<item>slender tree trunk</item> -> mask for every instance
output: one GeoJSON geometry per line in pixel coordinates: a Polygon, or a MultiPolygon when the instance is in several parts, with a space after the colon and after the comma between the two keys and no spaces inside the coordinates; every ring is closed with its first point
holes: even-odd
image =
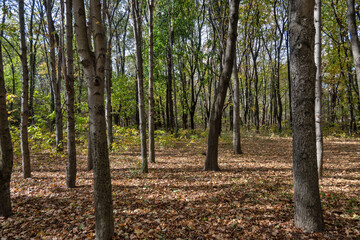
{"type": "MultiPolygon", "coordinates": [[[[171,14],[170,5],[169,8],[169,12],[168,10],[169,20],[168,26],[169,28],[169,42],[167,55],[168,67],[167,65],[168,75],[167,83],[166,102],[166,110],[167,124],[167,128],[173,130],[174,126],[174,112],[173,108],[174,108],[172,93],[173,89],[172,90],[173,80],[172,72],[173,66],[173,60],[172,56],[173,48],[173,32],[171,14]]],[[[171,4],[170,1],[169,4],[171,4]]]]}
{"type": "Polygon", "coordinates": [[[0,203],[0,216],[5,217],[9,217],[12,213],[11,201],[10,194],[10,183],[13,164],[13,151],[11,138],[8,120],[8,112],[6,106],[6,94],[4,77],[3,64],[2,47],[0,41],[0,203]]]}
{"type": "Polygon", "coordinates": [[[72,188],[76,186],[76,154],[75,131],[75,117],[74,113],[75,109],[74,101],[75,103],[74,81],[73,58],[73,41],[72,10],[72,0],[66,0],[66,50],[67,60],[66,67],[67,65],[65,80],[67,95],[67,137],[68,161],[68,165],[66,170],[67,186],[68,188],[72,188]]]}
{"type": "Polygon", "coordinates": [[[107,46],[108,52],[106,56],[106,64],[105,68],[106,68],[105,74],[106,72],[105,79],[105,91],[106,105],[105,114],[106,118],[107,134],[107,141],[109,149],[111,149],[113,141],[112,120],[112,108],[111,93],[111,89],[112,81],[111,83],[112,73],[111,48],[112,44],[111,38],[109,38],[107,46]]]}
{"type": "Polygon", "coordinates": [[[33,21],[34,17],[35,5],[36,1],[32,0],[31,7],[30,25],[29,28],[29,35],[33,37],[30,38],[30,45],[29,43],[30,51],[29,57],[30,63],[29,61],[30,67],[30,85],[29,106],[29,116],[32,124],[34,122],[33,115],[34,115],[33,104],[34,93],[35,85],[36,62],[36,46],[37,38],[34,45],[33,27],[33,21]]]}
{"type": "MultiPolygon", "coordinates": [[[[56,138],[56,147],[57,151],[63,151],[63,129],[62,120],[61,97],[61,74],[56,75],[57,71],[56,66],[56,59],[55,50],[56,46],[55,35],[56,33],[52,16],[52,0],[44,0],[44,3],[46,10],[48,29],[49,40],[50,46],[50,57],[51,77],[51,81],[54,95],[55,107],[55,116],[56,138]]],[[[61,64],[60,63],[62,59],[60,48],[59,50],[59,54],[58,58],[59,62],[58,66],[61,68],[61,64]]],[[[57,70],[60,72],[60,69],[57,70]]]]}
{"type": "Polygon", "coordinates": [[[90,0],[91,10],[91,18],[92,22],[95,53],[91,52],[89,39],[87,33],[85,10],[83,0],[73,0],[73,7],[75,23],[75,29],[79,55],[83,67],[88,80],[89,121],[91,121],[90,126],[91,151],[94,162],[94,192],[96,239],[112,239],[114,231],[113,209],[111,183],[110,168],[107,144],[104,99],[104,74],[106,49],[105,32],[101,12],[101,4],[99,0],[90,0]]]}
{"type": "Polygon", "coordinates": [[[239,90],[239,82],[238,73],[237,62],[236,53],[234,54],[233,75],[233,83],[234,88],[233,95],[233,106],[234,104],[233,111],[233,148],[234,154],[241,154],[242,152],[241,146],[240,125],[240,103],[239,99],[240,95],[239,90]]]}
{"type": "Polygon", "coordinates": [[[319,178],[323,177],[322,176],[323,162],[323,145],[322,122],[321,120],[322,116],[322,82],[321,59],[321,0],[315,0],[315,8],[314,12],[315,28],[316,33],[315,36],[315,63],[317,68],[316,71],[315,94],[315,118],[316,140],[317,164],[319,178]]]}
{"type": "Polygon", "coordinates": [[[351,41],[351,45],[354,62],[357,80],[358,84],[359,92],[360,94],[360,44],[359,40],[357,27],[355,15],[355,0],[347,0],[348,10],[348,24],[350,35],[351,41]]]}
{"type": "Polygon", "coordinates": [[[28,123],[29,113],[28,102],[29,80],[29,74],[27,62],[27,50],[25,36],[25,31],[24,8],[24,0],[19,0],[19,20],[20,24],[21,46],[21,53],[22,75],[22,84],[21,107],[21,132],[20,130],[21,140],[22,164],[23,177],[27,178],[31,177],[30,154],[29,150],[28,135],[28,123]]]}
{"type": "MultiPolygon", "coordinates": [[[[110,14],[107,14],[108,21],[108,32],[107,49],[105,67],[105,102],[106,104],[105,113],[107,132],[107,143],[110,150],[111,150],[113,141],[112,110],[111,92],[112,80],[112,35],[113,37],[112,30],[113,32],[112,25],[112,20],[110,14]]],[[[109,8],[107,1],[104,1],[104,8],[107,9],[109,8]]],[[[106,14],[104,14],[104,18],[105,16],[106,14]]],[[[106,9],[105,12],[107,11],[106,9]]]]}
{"type": "Polygon", "coordinates": [[[317,170],[316,151],[315,118],[314,103],[315,105],[315,90],[316,68],[314,61],[314,39],[315,35],[314,20],[314,0],[290,0],[290,54],[292,89],[293,134],[293,174],[294,178],[295,226],[300,228],[307,232],[313,232],[322,231],[324,226],[319,191],[319,183],[317,170]]]}
{"type": "Polygon", "coordinates": [[[139,110],[139,124],[141,143],[142,167],[141,172],[146,173],[148,172],[147,154],[146,135],[145,107],[144,98],[143,75],[143,70],[142,47],[142,18],[141,14],[142,10],[139,4],[138,0],[132,0],[132,13],[134,24],[134,32],[136,43],[136,58],[137,76],[138,88],[139,110]]]}
{"type": "Polygon", "coordinates": [[[231,0],[229,7],[229,22],[228,35],[226,43],[225,59],[222,73],[221,74],[219,83],[216,92],[215,97],[210,116],[209,133],[208,140],[207,153],[205,163],[205,171],[216,171],[220,170],[218,163],[218,142],[221,126],[221,120],[223,112],[223,108],[227,90],[229,85],[230,80],[233,67],[234,56],[236,47],[237,31],[237,27],[239,11],[239,4],[240,0],[231,0]]]}
{"type": "Polygon", "coordinates": [[[155,161],[155,148],[154,127],[154,95],[153,91],[154,85],[154,55],[153,34],[153,16],[154,0],[148,0],[147,3],[148,3],[149,17],[149,120],[148,118],[149,124],[149,157],[149,161],[152,163],[156,162],[155,161]]]}

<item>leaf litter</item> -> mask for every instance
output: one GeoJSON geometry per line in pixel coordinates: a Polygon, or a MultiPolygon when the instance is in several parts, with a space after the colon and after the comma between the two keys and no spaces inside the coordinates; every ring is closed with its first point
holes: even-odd
{"type": "MultiPolygon", "coordinates": [[[[341,239],[360,239],[360,160],[359,148],[360,140],[326,139],[324,153],[324,177],[319,181],[326,229],[323,233],[304,233],[293,225],[293,191],[291,138],[257,136],[242,139],[243,155],[232,155],[232,147],[229,141],[221,140],[219,148],[219,156],[220,172],[203,172],[205,142],[200,141],[189,144],[184,140],[180,140],[170,147],[157,147],[156,163],[151,163],[148,174],[138,173],[141,159],[138,147],[130,147],[124,152],[111,152],[110,159],[111,163],[115,230],[115,239],[341,239]]],[[[91,239],[95,237],[95,221],[93,203],[93,174],[86,171],[86,155],[77,155],[78,164],[77,189],[66,189],[65,182],[66,157],[38,153],[32,160],[32,179],[23,179],[21,175],[21,159],[17,156],[11,184],[11,194],[14,214],[6,219],[0,218],[0,237],[7,239],[91,239]]]]}

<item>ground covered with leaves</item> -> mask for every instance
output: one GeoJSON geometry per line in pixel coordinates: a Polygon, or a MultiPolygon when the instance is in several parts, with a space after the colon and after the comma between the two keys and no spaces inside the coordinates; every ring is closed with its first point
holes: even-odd
{"type": "MultiPolygon", "coordinates": [[[[225,136],[220,140],[219,158],[221,172],[203,172],[206,146],[206,138],[196,135],[180,137],[157,138],[157,148],[156,163],[150,164],[149,174],[140,174],[140,153],[137,144],[124,146],[125,142],[117,142],[123,146],[116,148],[111,152],[111,160],[115,229],[115,239],[360,239],[360,170],[360,139],[326,139],[324,146],[324,176],[320,183],[321,195],[326,231],[314,234],[306,234],[293,226],[293,194],[291,138],[251,136],[242,139],[243,155],[232,155],[231,136],[225,136]]],[[[11,187],[14,214],[7,219],[0,219],[0,237],[7,239],[94,239],[94,219],[92,173],[86,171],[86,154],[79,150],[77,188],[69,190],[65,188],[65,175],[66,157],[52,154],[43,151],[32,155],[32,178],[24,180],[21,176],[21,160],[16,157],[11,187]]]]}

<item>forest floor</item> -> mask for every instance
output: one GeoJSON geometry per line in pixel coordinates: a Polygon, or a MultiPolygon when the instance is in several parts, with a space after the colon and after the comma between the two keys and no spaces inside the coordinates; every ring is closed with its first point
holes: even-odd
{"type": "MultiPolygon", "coordinates": [[[[185,139],[172,142],[169,146],[157,147],[156,163],[150,165],[148,174],[139,174],[140,160],[139,148],[135,146],[111,154],[111,160],[115,230],[115,239],[360,239],[360,139],[325,139],[324,148],[324,176],[320,182],[320,187],[326,231],[314,234],[306,234],[294,227],[293,220],[294,205],[293,201],[292,152],[291,138],[255,136],[242,138],[243,155],[233,155],[230,137],[220,140],[219,156],[220,172],[203,172],[206,144],[204,139],[185,139]]],[[[0,219],[0,239],[94,239],[94,219],[92,173],[86,171],[86,154],[78,154],[78,167],[77,188],[69,190],[65,188],[65,172],[66,158],[42,152],[32,156],[32,178],[24,180],[21,176],[21,160],[16,157],[11,185],[11,193],[14,214],[7,219],[0,219]]]]}

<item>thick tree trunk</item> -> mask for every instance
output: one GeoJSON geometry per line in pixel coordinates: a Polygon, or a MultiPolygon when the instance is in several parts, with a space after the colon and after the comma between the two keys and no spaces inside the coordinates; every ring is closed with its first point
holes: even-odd
{"type": "Polygon", "coordinates": [[[359,92],[360,95],[360,44],[359,40],[357,27],[355,15],[355,1],[353,0],[347,0],[348,10],[348,24],[350,35],[351,41],[351,45],[354,62],[357,80],[358,84],[359,92]]]}
{"type": "Polygon", "coordinates": [[[110,170],[106,133],[106,129],[104,99],[104,75],[106,48],[105,33],[101,13],[101,4],[99,0],[90,0],[91,10],[91,20],[92,20],[95,55],[90,51],[90,43],[87,34],[85,10],[83,0],[74,0],[73,5],[76,37],[80,59],[88,80],[88,90],[89,112],[90,127],[91,149],[92,155],[94,162],[94,197],[95,211],[96,233],[96,239],[110,239],[113,237],[114,227],[112,197],[110,170]]]}
{"type": "Polygon", "coordinates": [[[9,126],[8,119],[8,112],[6,106],[6,94],[4,77],[3,64],[2,47],[0,42],[0,203],[0,216],[9,217],[12,213],[11,201],[10,194],[10,183],[13,164],[13,153],[12,144],[9,126]]]}
{"type": "Polygon", "coordinates": [[[136,43],[136,58],[137,76],[138,88],[139,110],[139,126],[141,142],[142,167],[141,172],[146,173],[148,172],[147,154],[146,135],[145,107],[144,98],[143,75],[143,70],[142,47],[142,18],[141,14],[142,10],[139,4],[138,0],[132,0],[132,13],[134,24],[134,32],[136,43]]]}
{"type": "Polygon", "coordinates": [[[220,170],[218,163],[218,143],[221,126],[221,120],[223,112],[223,108],[227,90],[229,85],[230,80],[233,67],[234,56],[236,47],[237,32],[237,28],[239,8],[239,4],[240,0],[231,0],[229,7],[230,8],[229,15],[229,24],[228,35],[226,44],[225,59],[219,83],[216,92],[215,97],[210,116],[209,133],[208,139],[207,152],[204,169],[207,171],[216,171],[220,170]]]}
{"type": "Polygon", "coordinates": [[[31,177],[30,154],[29,150],[28,135],[28,121],[29,115],[28,102],[29,80],[29,74],[27,62],[27,50],[25,36],[25,31],[24,8],[24,0],[19,0],[19,20],[20,24],[21,46],[21,53],[22,75],[22,84],[21,107],[21,129],[20,133],[21,137],[21,146],[22,160],[22,164],[23,178],[27,178],[31,177]]]}
{"type": "Polygon", "coordinates": [[[68,161],[68,165],[66,171],[66,182],[68,188],[74,188],[76,185],[76,154],[75,131],[75,117],[74,113],[75,109],[74,101],[75,103],[74,81],[73,58],[73,37],[72,14],[72,0],[66,0],[66,53],[67,57],[65,82],[67,94],[67,139],[68,161]]]}
{"type": "Polygon", "coordinates": [[[238,72],[236,54],[234,54],[233,73],[233,88],[234,86],[233,95],[233,106],[234,104],[233,111],[233,148],[234,154],[241,154],[242,152],[241,146],[240,127],[240,103],[239,96],[240,98],[239,88],[239,83],[238,72]]]}
{"type": "Polygon", "coordinates": [[[156,162],[155,161],[155,148],[154,127],[154,95],[153,91],[154,85],[154,55],[153,34],[153,16],[154,0],[148,0],[147,3],[148,3],[149,17],[149,117],[148,122],[149,126],[149,161],[152,163],[156,162]]]}
{"type": "Polygon", "coordinates": [[[322,176],[323,164],[323,143],[322,124],[322,120],[321,122],[322,116],[322,85],[321,54],[321,0],[315,0],[314,18],[315,30],[316,31],[315,38],[315,50],[314,48],[315,54],[316,73],[315,92],[315,118],[316,140],[317,164],[319,178],[323,177],[322,176]]]}
{"type": "Polygon", "coordinates": [[[314,0],[292,0],[290,3],[290,47],[291,51],[290,61],[291,65],[292,95],[293,131],[293,172],[294,180],[295,226],[300,228],[307,232],[321,231],[324,227],[319,191],[319,183],[317,171],[316,151],[315,120],[314,106],[315,102],[315,78],[316,68],[314,62],[314,38],[315,34],[314,23],[314,0]]]}

